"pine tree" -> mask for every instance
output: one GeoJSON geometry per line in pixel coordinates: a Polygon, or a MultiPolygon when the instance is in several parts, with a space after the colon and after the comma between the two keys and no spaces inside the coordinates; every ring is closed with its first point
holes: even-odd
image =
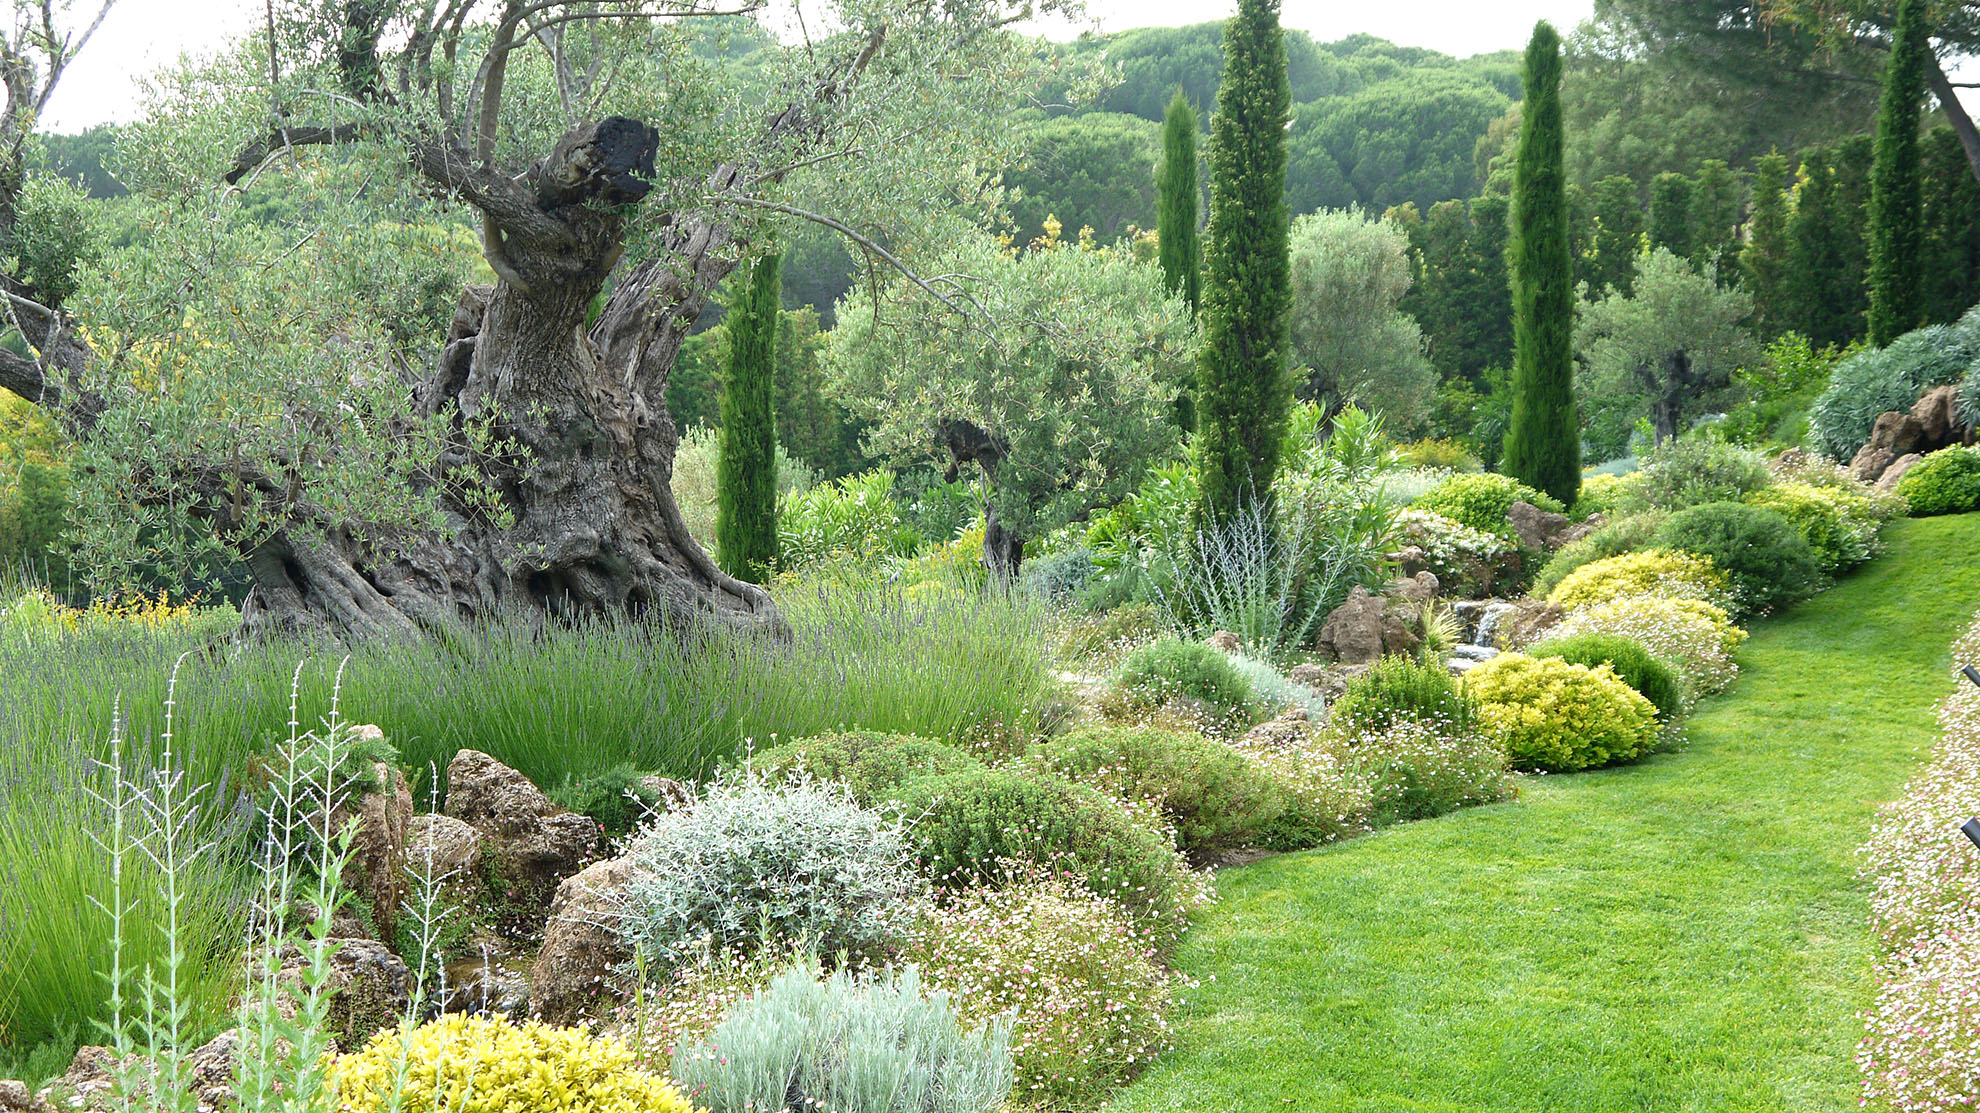
{"type": "Polygon", "coordinates": [[[1880,98],[1869,209],[1870,264],[1868,325],[1871,343],[1882,347],[1922,322],[1922,257],[1919,116],[1926,89],[1925,71],[1930,48],[1922,0],[1900,0],[1880,98]]]}
{"type": "Polygon", "coordinates": [[[1201,253],[1198,229],[1199,182],[1197,145],[1198,127],[1196,111],[1179,88],[1165,112],[1163,132],[1164,155],[1158,185],[1158,226],[1159,260],[1168,288],[1184,297],[1193,313],[1200,311],[1201,253]]]}
{"type": "Polygon", "coordinates": [[[1503,471],[1569,504],[1579,492],[1581,463],[1578,420],[1573,392],[1573,331],[1574,293],[1571,282],[1560,93],[1560,39],[1550,23],[1538,23],[1525,55],[1523,115],[1514,183],[1512,265],[1515,347],[1513,412],[1507,435],[1503,471]]]}
{"type": "Polygon", "coordinates": [[[717,476],[717,550],[721,567],[735,577],[760,584],[773,572],[778,554],[776,507],[777,484],[775,406],[776,352],[781,294],[781,257],[770,254],[756,263],[747,288],[727,315],[723,326],[729,330],[728,357],[721,406],[721,432],[717,476]]]}
{"type": "Polygon", "coordinates": [[[1591,292],[1599,294],[1604,289],[1628,294],[1633,277],[1635,256],[1639,253],[1642,231],[1642,215],[1635,183],[1626,175],[1614,175],[1595,182],[1591,206],[1596,227],[1591,248],[1594,259],[1591,292]]]}
{"type": "Polygon", "coordinates": [[[1684,175],[1674,172],[1665,172],[1656,176],[1651,185],[1648,224],[1649,246],[1663,247],[1675,255],[1689,260],[1695,257],[1697,243],[1693,226],[1692,181],[1684,175]]]}
{"type": "Polygon", "coordinates": [[[1928,322],[1948,324],[1980,300],[1980,182],[1976,182],[1956,134],[1948,127],[1937,127],[1923,139],[1923,208],[1925,272],[1925,315],[1928,322]]]}
{"type": "Polygon", "coordinates": [[[1289,217],[1285,199],[1286,141],[1290,88],[1277,0],[1242,0],[1224,32],[1224,69],[1209,141],[1210,205],[1201,314],[1203,349],[1198,365],[1198,432],[1193,443],[1201,490],[1198,525],[1226,522],[1256,498],[1270,514],[1270,493],[1293,397],[1288,362],[1290,307],[1289,217]]]}
{"type": "Polygon", "coordinates": [[[1750,239],[1739,260],[1746,287],[1754,302],[1756,318],[1764,338],[1777,335],[1789,328],[1790,310],[1785,300],[1788,271],[1788,159],[1775,151],[1759,159],[1756,166],[1749,229],[1750,239]]]}

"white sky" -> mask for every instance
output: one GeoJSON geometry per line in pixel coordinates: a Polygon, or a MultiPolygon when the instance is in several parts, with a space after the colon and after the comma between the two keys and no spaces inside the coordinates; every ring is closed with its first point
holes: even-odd
{"type": "MultiPolygon", "coordinates": [[[[182,52],[203,53],[252,27],[264,9],[261,0],[120,0],[83,54],[64,76],[42,125],[44,131],[74,132],[97,123],[132,119],[138,107],[137,78],[175,60],[182,52]]],[[[1405,45],[1427,47],[1457,56],[1523,47],[1536,20],[1549,18],[1564,35],[1592,14],[1593,0],[1379,0],[1373,4],[1340,0],[1283,0],[1282,23],[1306,31],[1323,43],[1363,31],[1405,45]]],[[[1104,30],[1180,25],[1224,19],[1234,12],[1237,0],[1088,0],[1088,9],[1104,30]]],[[[96,10],[94,0],[72,0],[74,8],[96,10]]]]}

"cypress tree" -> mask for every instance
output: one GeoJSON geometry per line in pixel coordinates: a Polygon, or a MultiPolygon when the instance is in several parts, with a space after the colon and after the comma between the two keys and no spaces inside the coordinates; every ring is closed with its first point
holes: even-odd
{"type": "Polygon", "coordinates": [[[772,572],[778,555],[776,488],[775,364],[781,294],[781,256],[769,255],[756,262],[748,285],[723,322],[728,334],[728,359],[721,405],[721,431],[718,463],[717,548],[721,567],[732,575],[751,582],[763,582],[772,572]]]}
{"type": "Polygon", "coordinates": [[[1462,363],[1468,378],[1479,379],[1489,370],[1509,368],[1514,358],[1514,309],[1508,269],[1509,201],[1501,194],[1486,194],[1473,199],[1470,210],[1471,224],[1466,244],[1467,268],[1458,303],[1465,316],[1466,343],[1462,363]]]}
{"type": "Polygon", "coordinates": [[[1980,184],[1974,177],[1956,134],[1948,127],[1932,128],[1923,141],[1925,272],[1926,276],[1925,309],[1928,322],[1950,323],[1980,299],[1980,184]]]}
{"type": "Polygon", "coordinates": [[[1209,141],[1210,201],[1202,305],[1203,348],[1198,364],[1198,431],[1193,443],[1201,490],[1198,526],[1225,522],[1256,498],[1270,514],[1270,493],[1293,397],[1288,362],[1290,311],[1289,217],[1285,198],[1286,138],[1290,88],[1277,0],[1240,0],[1237,14],[1226,24],[1223,39],[1225,64],[1209,141]]]}
{"type": "Polygon", "coordinates": [[[1158,222],[1159,262],[1169,291],[1183,295],[1193,314],[1200,310],[1201,250],[1198,232],[1199,185],[1198,181],[1197,114],[1179,88],[1164,114],[1163,143],[1164,154],[1158,185],[1158,222]]]}
{"type": "Polygon", "coordinates": [[[1750,240],[1740,258],[1741,268],[1763,336],[1777,335],[1787,329],[1791,314],[1785,300],[1788,258],[1788,209],[1787,205],[1788,159],[1776,151],[1757,160],[1749,225],[1750,240]]]}
{"type": "Polygon", "coordinates": [[[1628,294],[1633,281],[1635,257],[1639,252],[1642,229],[1642,214],[1634,181],[1623,175],[1614,175],[1596,182],[1593,188],[1592,207],[1595,226],[1591,248],[1593,260],[1590,284],[1592,293],[1599,293],[1605,289],[1628,294]]]}
{"type": "Polygon", "coordinates": [[[1927,28],[1920,0],[1899,0],[1892,44],[1883,81],[1876,132],[1869,210],[1870,255],[1868,324],[1871,343],[1882,347],[1922,322],[1922,259],[1919,115],[1926,88],[1927,28]]]}
{"type": "Polygon", "coordinates": [[[1831,288],[1844,263],[1836,226],[1842,217],[1837,204],[1833,149],[1817,146],[1801,152],[1802,169],[1796,190],[1793,214],[1789,224],[1788,269],[1783,292],[1785,326],[1806,336],[1818,347],[1848,340],[1848,330],[1841,325],[1840,308],[1832,303],[1831,288]]]}
{"type": "Polygon", "coordinates": [[[1648,226],[1649,241],[1652,248],[1661,247],[1682,258],[1693,259],[1697,245],[1693,227],[1692,182],[1684,175],[1672,171],[1656,175],[1651,187],[1648,226]]]}
{"type": "Polygon", "coordinates": [[[1737,278],[1737,264],[1741,249],[1740,226],[1745,207],[1741,178],[1722,159],[1703,160],[1692,182],[1692,235],[1698,264],[1710,263],[1715,267],[1718,282],[1723,286],[1730,286],[1737,278]]]}
{"type": "Polygon", "coordinates": [[[1504,472],[1569,504],[1580,488],[1580,443],[1572,376],[1574,294],[1571,283],[1560,93],[1560,40],[1550,23],[1538,23],[1525,55],[1523,116],[1514,181],[1511,259],[1515,346],[1512,413],[1505,446],[1504,472]]]}

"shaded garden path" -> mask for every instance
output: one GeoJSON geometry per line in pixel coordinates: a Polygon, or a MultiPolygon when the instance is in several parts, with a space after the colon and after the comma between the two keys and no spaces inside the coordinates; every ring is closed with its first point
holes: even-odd
{"type": "Polygon", "coordinates": [[[1833,589],[1752,631],[1737,684],[1690,720],[1690,747],[1625,768],[1525,781],[1519,801],[1402,826],[1373,837],[1228,871],[1178,961],[1196,978],[1183,1049],[1165,1059],[1110,1107],[1121,1110],[1511,1111],[1856,1110],[1854,1052],[1871,983],[1867,908],[1853,860],[1878,805],[1893,798],[1936,737],[1932,705],[1947,688],[1947,646],[1980,602],[1980,515],[1893,522],[1886,554],[1833,589]]]}

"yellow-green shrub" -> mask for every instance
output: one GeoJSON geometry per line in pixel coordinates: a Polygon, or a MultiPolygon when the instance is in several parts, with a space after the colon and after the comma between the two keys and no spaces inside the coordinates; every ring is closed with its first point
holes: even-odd
{"type": "Polygon", "coordinates": [[[1731,582],[1706,558],[1688,553],[1662,549],[1651,549],[1592,561],[1565,576],[1547,596],[1548,601],[1570,608],[1594,605],[1625,597],[1646,596],[1703,600],[1723,609],[1730,605],[1731,582]]]}
{"type": "Polygon", "coordinates": [[[1538,658],[1507,652],[1468,671],[1464,678],[1464,689],[1479,702],[1481,719],[1504,739],[1512,767],[1557,772],[1569,772],[1638,757],[1654,746],[1657,736],[1656,708],[1605,665],[1592,668],[1553,658],[1538,658]]]}
{"type": "Polygon", "coordinates": [[[1746,495],[1746,504],[1778,511],[1802,534],[1825,572],[1834,573],[1864,563],[1877,553],[1879,520],[1869,497],[1846,488],[1817,486],[1795,481],[1783,481],[1746,495]]]}
{"type": "Polygon", "coordinates": [[[361,1051],[335,1060],[328,1070],[337,1113],[373,1113],[388,1108],[395,1092],[403,1109],[444,1109],[454,1113],[692,1113],[694,1108],[666,1078],[635,1068],[633,1053],[617,1040],[578,1029],[555,1027],[532,1021],[518,1025],[499,1019],[451,1015],[409,1030],[403,1027],[378,1033],[361,1051]]]}

